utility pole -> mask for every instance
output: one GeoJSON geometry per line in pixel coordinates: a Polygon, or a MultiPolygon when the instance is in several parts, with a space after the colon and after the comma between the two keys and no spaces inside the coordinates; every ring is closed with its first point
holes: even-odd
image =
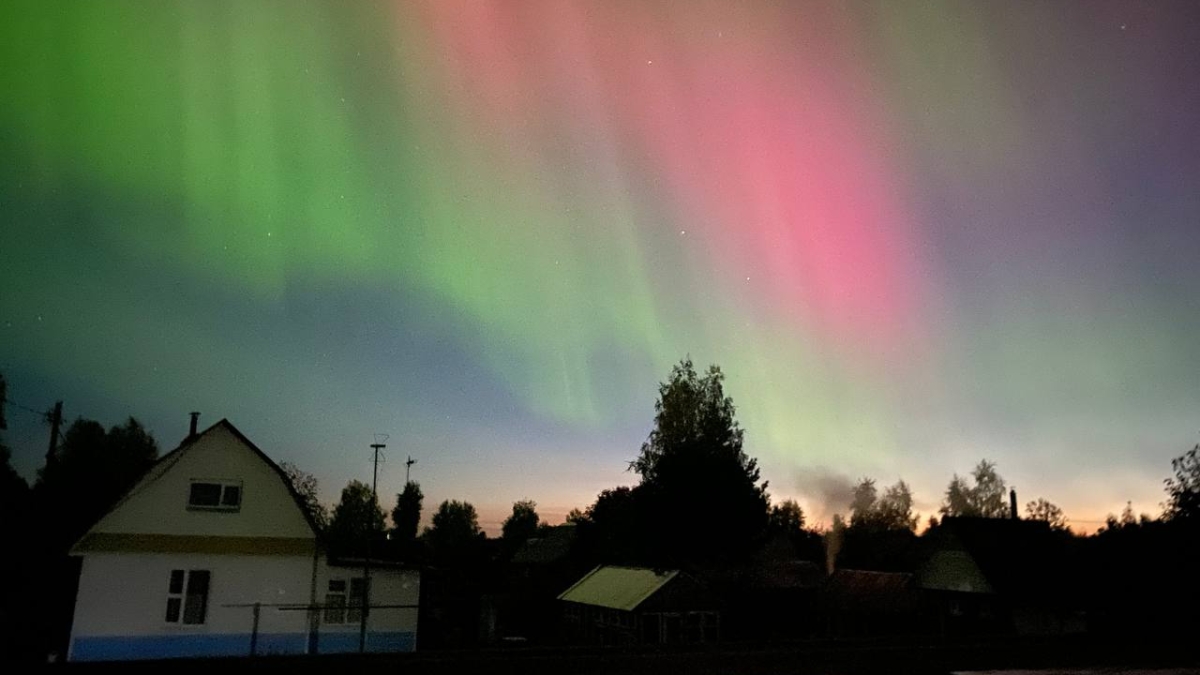
{"type": "MultiPolygon", "coordinates": [[[[368,525],[366,529],[366,554],[364,559],[363,584],[363,596],[361,601],[360,626],[360,653],[365,653],[366,634],[371,594],[370,589],[371,540],[374,533],[368,525]]],[[[387,446],[383,443],[377,442],[370,445],[374,452],[374,458],[372,488],[372,509],[377,503],[377,495],[376,491],[379,457],[379,451],[387,446]]]]}
{"type": "Polygon", "coordinates": [[[63,402],[58,400],[53,409],[47,415],[51,428],[48,450],[46,456],[46,465],[48,466],[55,461],[62,416],[63,402]]]}
{"type": "Polygon", "coordinates": [[[409,455],[406,462],[406,487],[410,480],[410,470],[412,465],[416,463],[417,460],[415,460],[409,455]]]}

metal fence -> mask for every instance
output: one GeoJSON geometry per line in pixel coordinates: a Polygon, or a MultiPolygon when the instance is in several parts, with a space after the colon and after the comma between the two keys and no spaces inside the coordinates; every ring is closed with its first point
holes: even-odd
{"type": "Polygon", "coordinates": [[[280,612],[308,612],[308,646],[307,653],[318,653],[320,631],[323,625],[341,627],[354,623],[359,623],[359,646],[358,651],[362,653],[367,651],[367,631],[370,615],[377,610],[419,610],[419,604],[369,604],[365,606],[358,604],[327,604],[269,603],[257,602],[253,603],[233,603],[220,605],[224,608],[247,609],[253,613],[248,656],[259,656],[259,636],[265,609],[280,612]],[[358,620],[323,624],[324,617],[332,611],[339,612],[348,617],[356,611],[360,614],[358,620]]]}

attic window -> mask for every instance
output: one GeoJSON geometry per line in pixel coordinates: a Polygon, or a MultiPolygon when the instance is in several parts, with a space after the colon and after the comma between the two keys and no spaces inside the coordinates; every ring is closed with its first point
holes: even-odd
{"type": "Polygon", "coordinates": [[[242,490],[241,482],[231,481],[191,481],[188,504],[189,509],[223,511],[236,511],[240,509],[242,490]]]}

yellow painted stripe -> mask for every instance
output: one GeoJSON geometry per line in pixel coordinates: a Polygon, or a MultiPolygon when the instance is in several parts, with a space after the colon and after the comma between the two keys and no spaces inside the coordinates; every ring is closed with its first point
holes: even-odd
{"type": "Polygon", "coordinates": [[[154,553],[199,553],[255,555],[312,555],[316,546],[315,539],[304,538],[203,536],[181,535],[93,533],[88,535],[71,550],[72,554],[105,552],[154,553]]]}

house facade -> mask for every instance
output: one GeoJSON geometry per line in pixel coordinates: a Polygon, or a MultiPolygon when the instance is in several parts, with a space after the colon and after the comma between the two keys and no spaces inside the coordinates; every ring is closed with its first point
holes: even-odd
{"type": "MultiPolygon", "coordinates": [[[[78,661],[358,651],[362,632],[363,567],[331,564],[324,555],[315,528],[282,470],[225,419],[200,433],[193,433],[177,448],[160,459],[134,487],[74,545],[71,554],[82,558],[68,659],[78,661]]],[[[364,640],[367,651],[406,651],[415,649],[420,572],[390,565],[371,570],[370,610],[364,640]]]]}

